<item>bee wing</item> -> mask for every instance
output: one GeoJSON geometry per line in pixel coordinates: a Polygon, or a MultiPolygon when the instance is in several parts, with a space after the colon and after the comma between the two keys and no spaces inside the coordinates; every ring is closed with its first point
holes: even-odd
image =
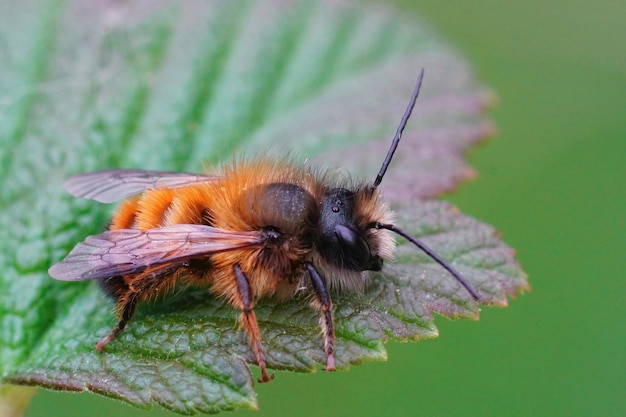
{"type": "Polygon", "coordinates": [[[162,188],[177,188],[204,182],[213,181],[220,177],[189,173],[140,170],[123,170],[106,170],[74,175],[64,182],[63,187],[74,196],[93,200],[103,203],[111,203],[140,193],[149,189],[162,188]]]}
{"type": "Polygon", "coordinates": [[[142,272],[148,267],[183,261],[197,257],[259,245],[266,239],[262,232],[253,231],[243,232],[230,231],[202,225],[180,224],[166,227],[145,230],[131,229],[119,229],[106,231],[100,234],[88,237],[82,242],[76,245],[66,258],[49,269],[50,276],[58,280],[67,281],[77,281],[97,279],[142,272]]]}

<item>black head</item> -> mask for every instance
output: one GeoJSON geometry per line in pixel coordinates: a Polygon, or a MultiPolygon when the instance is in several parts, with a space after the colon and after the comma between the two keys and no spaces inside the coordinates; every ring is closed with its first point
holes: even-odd
{"type": "Polygon", "coordinates": [[[360,230],[355,217],[355,192],[342,188],[333,188],[326,192],[321,207],[317,245],[318,251],[328,262],[338,267],[358,271],[372,270],[377,271],[381,270],[383,261],[378,255],[373,254],[365,235],[367,230],[360,230]]]}

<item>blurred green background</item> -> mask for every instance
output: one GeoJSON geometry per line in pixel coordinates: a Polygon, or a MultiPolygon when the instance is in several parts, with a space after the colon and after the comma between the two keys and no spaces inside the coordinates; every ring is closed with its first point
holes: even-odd
{"type": "MultiPolygon", "coordinates": [[[[497,138],[468,156],[479,173],[478,180],[462,185],[455,195],[446,197],[465,212],[497,227],[508,244],[515,248],[534,289],[504,309],[483,309],[480,322],[438,320],[441,337],[416,344],[390,343],[388,363],[368,363],[345,372],[308,375],[280,373],[273,383],[258,386],[260,412],[242,411],[237,415],[271,416],[316,415],[367,416],[394,415],[455,416],[626,416],[626,236],[626,1],[535,1],[513,2],[482,0],[473,2],[425,0],[396,0],[397,5],[429,22],[462,51],[474,65],[480,79],[495,90],[501,100],[492,114],[501,131],[497,138]]],[[[64,416],[174,416],[165,410],[144,411],[93,395],[41,391],[34,397],[26,416],[50,416],[50,410],[63,410],[64,416]]]]}

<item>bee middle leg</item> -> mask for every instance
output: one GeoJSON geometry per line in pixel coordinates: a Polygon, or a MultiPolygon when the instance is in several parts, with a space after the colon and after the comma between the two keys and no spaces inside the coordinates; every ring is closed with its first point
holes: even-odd
{"type": "Polygon", "coordinates": [[[324,346],[327,360],[326,371],[336,371],[334,354],[335,348],[335,337],[333,320],[332,315],[332,301],[323,279],[315,267],[310,263],[304,264],[309,272],[315,292],[316,299],[313,304],[314,308],[321,310],[322,316],[320,322],[324,339],[324,346]]]}
{"type": "Polygon", "coordinates": [[[267,373],[266,366],[265,351],[263,347],[260,332],[255,314],[253,310],[253,299],[249,281],[241,269],[239,265],[235,265],[233,269],[236,279],[238,300],[235,300],[235,306],[242,310],[240,317],[240,321],[249,336],[250,341],[257,363],[260,368],[262,377],[258,382],[270,382],[273,378],[273,374],[271,378],[267,373]]]}

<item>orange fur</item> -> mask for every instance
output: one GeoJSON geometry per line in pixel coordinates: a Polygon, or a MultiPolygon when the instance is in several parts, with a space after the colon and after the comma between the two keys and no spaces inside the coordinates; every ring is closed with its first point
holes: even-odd
{"type": "Polygon", "coordinates": [[[114,229],[126,229],[133,228],[138,209],[138,199],[129,199],[122,203],[118,209],[116,213],[112,219],[109,228],[113,230],[114,229]]]}

